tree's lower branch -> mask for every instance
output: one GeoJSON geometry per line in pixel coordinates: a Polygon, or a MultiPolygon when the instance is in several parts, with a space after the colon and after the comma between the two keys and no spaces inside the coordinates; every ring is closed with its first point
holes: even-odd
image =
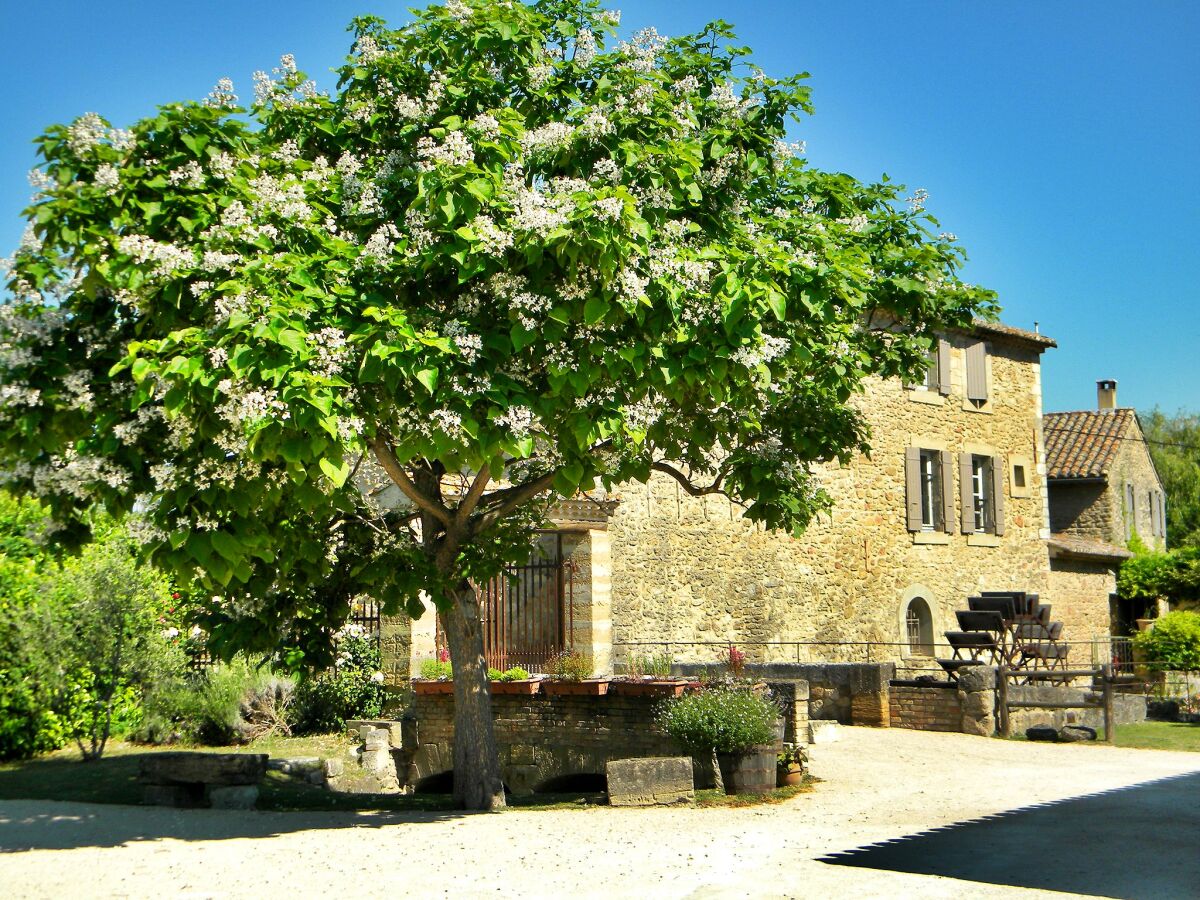
{"type": "Polygon", "coordinates": [[[453,518],[449,509],[420,490],[409,476],[385,439],[379,435],[370,440],[371,448],[380,464],[405,495],[419,508],[448,527],[452,524],[453,518]]]}
{"type": "Polygon", "coordinates": [[[487,511],[483,513],[472,529],[472,533],[479,533],[487,530],[519,506],[551,487],[557,474],[556,472],[549,472],[531,481],[496,492],[488,498],[489,503],[487,511]]]}
{"type": "Polygon", "coordinates": [[[701,496],[713,494],[728,495],[722,486],[727,473],[723,471],[719,472],[712,484],[705,486],[698,486],[692,483],[691,479],[677,468],[663,461],[652,463],[652,469],[668,474],[678,482],[690,496],[701,496]]]}
{"type": "Polygon", "coordinates": [[[483,466],[474,479],[470,487],[457,508],[455,516],[456,522],[461,526],[465,525],[471,514],[477,506],[490,480],[490,474],[487,467],[483,466]]]}

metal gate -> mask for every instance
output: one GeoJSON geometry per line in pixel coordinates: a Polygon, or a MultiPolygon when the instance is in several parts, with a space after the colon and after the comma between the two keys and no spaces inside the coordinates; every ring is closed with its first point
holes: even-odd
{"type": "Polygon", "coordinates": [[[557,559],[532,561],[524,566],[507,567],[503,574],[476,588],[480,596],[486,660],[489,667],[504,670],[517,665],[531,671],[544,671],[547,661],[568,647],[573,627],[573,579],[570,564],[557,559]]]}
{"type": "MultiPolygon", "coordinates": [[[[486,663],[489,667],[504,670],[517,666],[532,672],[543,671],[551,658],[569,648],[574,627],[573,604],[573,585],[574,563],[561,559],[561,539],[552,534],[552,555],[517,566],[506,566],[502,574],[480,585],[474,585],[480,602],[486,663]]],[[[447,646],[439,615],[436,630],[436,644],[440,651],[447,646]]]]}

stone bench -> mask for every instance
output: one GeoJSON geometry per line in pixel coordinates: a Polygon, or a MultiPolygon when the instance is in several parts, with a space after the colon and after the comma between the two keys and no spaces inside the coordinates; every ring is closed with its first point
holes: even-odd
{"type": "Polygon", "coordinates": [[[218,809],[253,809],[257,799],[260,783],[267,769],[268,754],[226,754],[195,752],[164,752],[146,755],[140,759],[138,782],[144,785],[143,800],[145,804],[189,808],[209,806],[218,809]]]}

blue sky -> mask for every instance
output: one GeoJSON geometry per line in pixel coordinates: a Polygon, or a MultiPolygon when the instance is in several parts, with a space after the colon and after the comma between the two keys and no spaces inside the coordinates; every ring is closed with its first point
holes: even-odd
{"type": "MultiPolygon", "coordinates": [[[[800,0],[631,0],[623,5],[623,32],[651,24],[667,35],[696,29],[712,17],[729,19],[768,73],[811,72],[817,114],[795,129],[814,164],[871,179],[885,172],[902,183],[931,191],[929,207],[972,255],[965,277],[999,291],[1006,322],[1031,329],[1035,321],[1061,345],[1046,354],[1043,382],[1047,410],[1091,408],[1096,378],[1118,378],[1121,405],[1200,411],[1200,330],[1197,319],[1200,218],[1200,4],[1189,0],[1076,0],[991,2],[946,0],[804,2],[800,0]]],[[[45,126],[93,110],[124,126],[166,101],[204,97],[218,77],[231,76],[244,98],[252,94],[250,76],[290,51],[324,89],[349,43],[343,27],[356,14],[373,13],[401,23],[407,5],[386,0],[330,0],[83,3],[72,0],[0,1],[7,36],[0,59],[0,82],[9,85],[9,104],[0,134],[0,249],[6,254],[19,240],[34,136],[45,126]]]]}

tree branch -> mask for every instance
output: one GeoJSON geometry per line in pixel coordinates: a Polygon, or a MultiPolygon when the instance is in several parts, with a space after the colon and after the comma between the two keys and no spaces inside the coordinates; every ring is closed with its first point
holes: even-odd
{"type": "Polygon", "coordinates": [[[711,484],[705,487],[698,487],[691,482],[690,478],[673,466],[665,462],[652,463],[652,469],[668,474],[678,482],[689,495],[695,497],[713,494],[719,494],[728,496],[722,485],[727,473],[722,471],[711,484]]]}
{"type": "Polygon", "coordinates": [[[549,472],[527,483],[511,487],[492,495],[490,499],[502,496],[502,501],[482,515],[472,531],[473,535],[485,531],[514,509],[550,487],[558,472],[549,472]]]}
{"type": "Polygon", "coordinates": [[[478,503],[490,480],[490,474],[487,466],[482,466],[464,497],[456,509],[455,520],[461,526],[465,525],[478,503]]]}
{"type": "Polygon", "coordinates": [[[453,518],[449,510],[443,505],[421,492],[410,478],[385,439],[381,436],[376,436],[370,440],[369,444],[382,467],[407,497],[419,508],[435,518],[449,528],[453,523],[453,518]]]}

